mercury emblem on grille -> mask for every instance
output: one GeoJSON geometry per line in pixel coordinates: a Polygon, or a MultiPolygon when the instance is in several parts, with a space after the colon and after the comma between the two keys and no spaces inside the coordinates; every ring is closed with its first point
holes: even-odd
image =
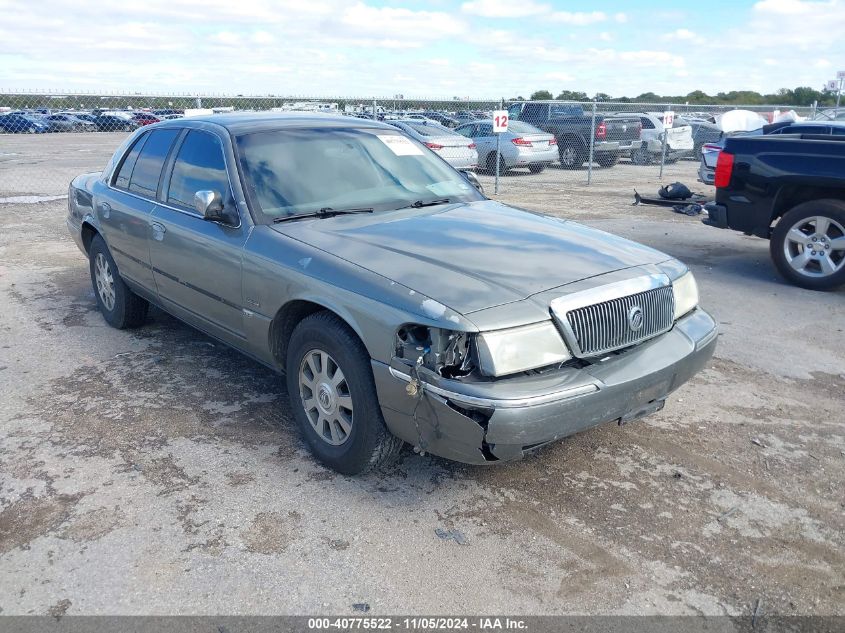
{"type": "Polygon", "coordinates": [[[637,305],[633,305],[630,309],[627,316],[630,329],[635,332],[640,330],[643,326],[644,318],[642,308],[637,305]]]}

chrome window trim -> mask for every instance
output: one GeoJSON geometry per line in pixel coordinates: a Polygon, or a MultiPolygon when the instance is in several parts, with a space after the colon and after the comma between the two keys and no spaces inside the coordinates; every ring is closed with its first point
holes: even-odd
{"type": "MultiPolygon", "coordinates": [[[[599,286],[553,299],[550,303],[550,308],[555,322],[561,330],[563,338],[575,357],[582,357],[580,346],[576,335],[571,326],[567,317],[568,312],[597,304],[672,285],[671,278],[663,273],[640,276],[599,286]]],[[[639,344],[663,333],[661,332],[650,337],[634,344],[639,344]]]]}
{"type": "MultiPolygon", "coordinates": [[[[567,388],[536,396],[511,399],[500,399],[476,397],[452,391],[426,383],[422,383],[424,390],[458,403],[485,408],[525,408],[567,400],[599,391],[599,386],[593,383],[567,388]]],[[[411,376],[389,366],[390,375],[405,382],[411,382],[411,376]]]]}

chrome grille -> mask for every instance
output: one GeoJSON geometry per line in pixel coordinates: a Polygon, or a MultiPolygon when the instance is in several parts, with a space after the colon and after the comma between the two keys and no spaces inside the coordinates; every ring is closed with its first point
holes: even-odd
{"type": "Polygon", "coordinates": [[[674,315],[674,298],[671,285],[669,285],[571,310],[566,313],[566,318],[577,343],[578,349],[575,355],[586,356],[596,355],[629,346],[653,337],[667,331],[672,327],[674,315]],[[636,332],[629,323],[629,314],[636,305],[642,309],[642,325],[636,332]]]}

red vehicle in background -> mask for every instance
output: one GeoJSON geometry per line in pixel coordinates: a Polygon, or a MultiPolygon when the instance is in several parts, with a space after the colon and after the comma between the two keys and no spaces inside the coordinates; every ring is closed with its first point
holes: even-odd
{"type": "Polygon", "coordinates": [[[132,114],[131,119],[140,126],[142,126],[160,122],[162,120],[152,114],[143,112],[137,112],[132,114]]]}

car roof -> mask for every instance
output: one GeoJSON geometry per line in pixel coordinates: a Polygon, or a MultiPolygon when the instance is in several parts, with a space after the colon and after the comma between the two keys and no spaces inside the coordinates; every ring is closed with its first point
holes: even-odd
{"type": "Polygon", "coordinates": [[[251,132],[272,130],[293,127],[332,128],[330,127],[347,128],[353,127],[362,128],[373,128],[389,130],[396,130],[391,125],[368,119],[363,119],[345,116],[306,112],[238,112],[207,115],[192,116],[164,122],[156,127],[179,127],[194,126],[198,124],[213,124],[224,128],[234,135],[251,132]]]}

